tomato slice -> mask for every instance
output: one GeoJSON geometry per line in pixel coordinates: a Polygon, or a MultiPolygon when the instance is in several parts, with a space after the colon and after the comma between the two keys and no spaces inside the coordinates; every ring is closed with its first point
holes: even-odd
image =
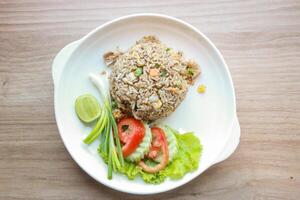
{"type": "Polygon", "coordinates": [[[125,158],[135,151],[135,150],[142,141],[144,136],[145,136],[145,128],[143,123],[139,120],[135,119],[131,117],[127,117],[129,118],[124,118],[119,121],[117,126],[118,128],[118,132],[120,139],[121,143],[125,145],[122,147],[122,151],[123,155],[125,158]]]}
{"type": "Polygon", "coordinates": [[[149,158],[153,157],[154,158],[155,158],[161,150],[162,154],[162,159],[160,163],[153,167],[151,167],[147,165],[142,161],[139,162],[139,166],[141,166],[144,171],[151,173],[155,173],[165,168],[168,163],[169,157],[169,155],[167,141],[164,131],[160,128],[156,127],[152,127],[154,128],[151,128],[152,136],[152,144],[150,149],[150,153],[148,155],[149,158]]]}
{"type": "Polygon", "coordinates": [[[161,150],[162,142],[162,133],[164,136],[164,133],[160,128],[154,127],[152,129],[151,127],[152,136],[152,140],[150,149],[148,154],[147,157],[153,159],[155,158],[161,153],[162,149],[161,150]]]}
{"type": "Polygon", "coordinates": [[[159,154],[161,150],[161,148],[153,146],[151,146],[149,152],[147,156],[148,158],[155,159],[159,154]]]}

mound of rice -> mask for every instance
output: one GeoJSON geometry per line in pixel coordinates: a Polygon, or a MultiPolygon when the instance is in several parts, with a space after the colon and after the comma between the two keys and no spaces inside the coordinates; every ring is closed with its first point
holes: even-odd
{"type": "Polygon", "coordinates": [[[110,92],[118,107],[122,112],[133,116],[138,119],[146,121],[153,121],[170,115],[179,105],[183,100],[187,92],[188,84],[191,84],[200,73],[199,66],[194,62],[185,60],[181,52],[176,52],[160,42],[155,36],[145,36],[127,51],[123,53],[119,51],[109,52],[104,55],[104,59],[107,65],[112,66],[112,72],[110,76],[110,92]]]}

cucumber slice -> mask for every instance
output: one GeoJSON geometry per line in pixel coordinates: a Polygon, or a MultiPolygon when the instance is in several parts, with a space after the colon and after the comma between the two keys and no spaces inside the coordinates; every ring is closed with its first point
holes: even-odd
{"type": "Polygon", "coordinates": [[[146,124],[144,124],[146,131],[145,130],[145,135],[142,141],[139,145],[135,151],[126,158],[127,161],[136,162],[142,159],[149,150],[151,145],[152,137],[151,131],[148,125],[146,124]]]}
{"type": "MultiPolygon", "coordinates": [[[[162,128],[166,136],[167,142],[168,142],[169,158],[169,162],[171,162],[176,154],[177,154],[178,150],[178,145],[176,137],[173,132],[171,128],[167,126],[163,126],[159,127],[162,128]]],[[[154,160],[157,162],[161,162],[162,156],[163,155],[158,155],[154,160]]]]}

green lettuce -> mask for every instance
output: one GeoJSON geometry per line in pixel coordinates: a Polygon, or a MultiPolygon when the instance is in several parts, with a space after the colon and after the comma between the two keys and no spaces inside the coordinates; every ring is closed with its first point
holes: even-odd
{"type": "Polygon", "coordinates": [[[174,159],[164,170],[167,176],[171,178],[172,179],[179,179],[183,177],[186,173],[194,171],[198,168],[200,158],[202,150],[202,146],[199,139],[192,133],[191,132],[189,133],[181,134],[175,133],[175,135],[177,139],[179,148],[178,152],[174,158],[174,159]]]}
{"type": "MultiPolygon", "coordinates": [[[[171,179],[181,179],[184,175],[197,169],[199,165],[199,162],[202,150],[202,146],[199,139],[191,132],[182,134],[178,133],[175,129],[171,129],[176,137],[178,144],[179,149],[177,154],[175,155],[173,160],[168,165],[165,169],[153,174],[142,171],[142,169],[137,164],[125,161],[125,165],[115,170],[116,171],[127,176],[129,180],[133,180],[139,176],[147,183],[154,184],[158,184],[163,182],[168,177],[171,179]]],[[[99,154],[105,160],[107,160],[106,156],[99,154]]],[[[146,164],[152,165],[151,161],[146,161],[146,164]]]]}

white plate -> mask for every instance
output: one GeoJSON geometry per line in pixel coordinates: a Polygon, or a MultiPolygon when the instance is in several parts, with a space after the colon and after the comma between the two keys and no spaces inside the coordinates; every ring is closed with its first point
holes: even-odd
{"type": "Polygon", "coordinates": [[[55,88],[55,115],[60,134],[65,145],[72,157],[85,172],[101,183],[116,190],[136,194],[150,194],[164,192],[180,186],[190,181],[214,164],[223,160],[233,153],[239,142],[240,129],[236,116],[235,97],[233,85],[228,68],[221,54],[207,37],[192,26],[180,20],[167,16],[155,14],[139,14],[122,17],[107,23],[97,28],[81,39],[68,45],[58,53],[53,63],[53,77],[55,88]],[[118,46],[122,49],[126,49],[133,45],[136,40],[145,35],[156,35],[162,41],[174,49],[182,50],[186,58],[194,59],[201,67],[202,73],[194,86],[190,87],[187,97],[173,114],[165,120],[165,123],[179,130],[192,131],[200,138],[204,148],[198,170],[185,176],[179,180],[167,180],[163,183],[158,185],[145,184],[140,178],[130,182],[124,175],[114,174],[112,181],[107,179],[107,167],[97,153],[97,142],[88,147],[81,142],[91,129],[80,122],[75,113],[74,104],[76,97],[85,93],[91,93],[99,98],[98,92],[88,78],[89,72],[98,72],[105,68],[102,57],[103,53],[114,49],[118,46]],[[195,90],[199,84],[205,84],[207,88],[206,94],[200,94],[195,90]]]}

